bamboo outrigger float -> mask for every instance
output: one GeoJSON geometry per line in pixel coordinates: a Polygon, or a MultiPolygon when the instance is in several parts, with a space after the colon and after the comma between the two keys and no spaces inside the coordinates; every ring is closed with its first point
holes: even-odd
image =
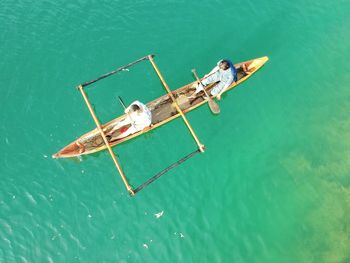
{"type": "MultiPolygon", "coordinates": [[[[196,81],[186,85],[174,91],[170,90],[153,59],[154,55],[148,55],[117,69],[98,78],[82,84],[78,86],[97,128],[83,135],[52,156],[54,158],[63,158],[74,157],[94,153],[106,149],[108,150],[123,181],[130,195],[134,195],[166,172],[171,169],[200,152],[204,152],[205,147],[199,140],[185,115],[188,112],[208,102],[201,94],[192,99],[187,98],[191,92],[190,88],[196,81]],[[143,130],[122,138],[121,139],[122,129],[116,131],[110,136],[105,136],[111,131],[113,127],[126,118],[125,114],[105,124],[101,125],[85,93],[84,88],[89,85],[110,76],[135,64],[144,60],[149,60],[152,66],[166,89],[168,94],[161,97],[148,103],[147,106],[152,112],[152,125],[143,130]],[[182,117],[197,145],[198,149],[183,158],[157,174],[137,188],[133,189],[128,182],[118,161],[111,147],[115,146],[149,131],[157,128],[178,117],[182,117]]],[[[238,80],[230,85],[225,92],[234,88],[247,79],[264,65],[268,60],[267,56],[235,64],[238,74],[238,80]]],[[[206,92],[210,94],[211,90],[216,84],[206,86],[206,92]]]]}

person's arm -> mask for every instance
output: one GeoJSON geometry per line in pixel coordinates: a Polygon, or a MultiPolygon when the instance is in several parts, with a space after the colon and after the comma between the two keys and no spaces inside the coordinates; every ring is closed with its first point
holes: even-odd
{"type": "Polygon", "coordinates": [[[222,61],[223,60],[219,60],[217,63],[217,65],[207,74],[204,76],[209,76],[216,72],[220,69],[219,66],[222,61]]]}
{"type": "Polygon", "coordinates": [[[219,70],[219,66],[215,66],[207,75],[207,76],[211,75],[219,70]]]}
{"type": "Polygon", "coordinates": [[[127,115],[129,113],[130,109],[133,104],[134,103],[130,104],[127,108],[126,107],[124,111],[127,115]]]}
{"type": "Polygon", "coordinates": [[[219,70],[219,66],[215,66],[208,74],[204,75],[204,78],[208,77],[213,74],[219,70]]]}

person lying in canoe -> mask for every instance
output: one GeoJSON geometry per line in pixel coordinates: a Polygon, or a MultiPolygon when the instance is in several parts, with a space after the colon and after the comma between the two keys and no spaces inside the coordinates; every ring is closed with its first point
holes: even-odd
{"type": "Polygon", "coordinates": [[[151,112],[147,107],[147,106],[140,102],[136,100],[130,106],[125,109],[126,118],[122,120],[115,126],[105,135],[114,137],[113,136],[114,131],[119,130],[121,133],[115,139],[123,138],[131,134],[138,132],[151,125],[152,121],[152,116],[151,112]]]}
{"type": "Polygon", "coordinates": [[[230,60],[224,59],[226,60],[220,60],[217,64],[209,73],[205,75],[201,82],[202,83],[195,83],[192,87],[196,89],[194,93],[189,98],[194,98],[199,92],[203,90],[203,85],[206,86],[213,83],[217,83],[215,87],[211,90],[211,94],[219,100],[221,99],[221,95],[226,89],[228,87],[235,81],[237,81],[237,71],[236,69],[230,60]]]}

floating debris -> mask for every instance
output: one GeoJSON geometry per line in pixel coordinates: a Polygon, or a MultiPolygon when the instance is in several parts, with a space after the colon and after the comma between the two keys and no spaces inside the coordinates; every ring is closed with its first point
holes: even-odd
{"type": "Polygon", "coordinates": [[[162,216],[163,216],[164,211],[161,211],[161,212],[154,214],[157,219],[161,217],[162,216]]]}
{"type": "Polygon", "coordinates": [[[186,237],[180,232],[179,233],[175,232],[174,231],[174,235],[178,235],[179,234],[181,238],[182,238],[186,237]]]}

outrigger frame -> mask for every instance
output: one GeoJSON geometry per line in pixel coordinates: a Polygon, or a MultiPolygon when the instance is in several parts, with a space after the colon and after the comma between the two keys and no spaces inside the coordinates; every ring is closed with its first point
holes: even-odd
{"type": "Polygon", "coordinates": [[[205,147],[199,140],[197,136],[192,127],[188,121],[184,113],[179,106],[172,92],[163,77],[153,59],[154,55],[148,55],[139,59],[124,66],[120,67],[93,80],[81,84],[77,87],[81,93],[85,102],[94,121],[98,130],[100,133],[111,157],[118,171],[127,190],[132,197],[138,192],[148,185],[173,168],[200,152],[204,152],[205,147]],[[168,94],[172,100],[176,109],[181,116],[197,145],[198,149],[179,160],[160,172],[155,175],[135,189],[131,187],[122,169],[120,164],[109,143],[98,119],[88,99],[84,90],[85,87],[125,69],[130,67],[144,60],[149,60],[156,73],[160,79],[162,83],[168,94]]]}

